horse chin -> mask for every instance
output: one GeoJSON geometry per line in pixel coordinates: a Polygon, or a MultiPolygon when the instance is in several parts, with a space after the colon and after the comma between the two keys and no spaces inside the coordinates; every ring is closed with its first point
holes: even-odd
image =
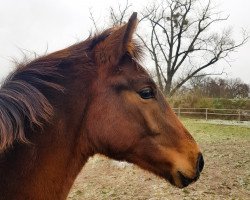
{"type": "Polygon", "coordinates": [[[193,177],[195,178],[190,178],[184,175],[183,174],[182,172],[178,171],[173,177],[172,175],[172,179],[167,179],[170,183],[176,187],[181,189],[184,188],[198,180],[199,176],[193,177]]]}

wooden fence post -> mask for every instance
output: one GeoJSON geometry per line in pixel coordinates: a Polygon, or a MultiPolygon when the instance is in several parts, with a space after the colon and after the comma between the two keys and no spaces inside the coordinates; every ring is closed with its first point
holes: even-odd
{"type": "Polygon", "coordinates": [[[238,121],[241,121],[241,109],[239,109],[238,112],[239,116],[238,114],[238,121]]]}
{"type": "Polygon", "coordinates": [[[208,120],[208,108],[206,108],[206,120],[208,120]]]}
{"type": "Polygon", "coordinates": [[[178,117],[180,117],[181,112],[180,111],[180,107],[178,107],[178,117]]]}

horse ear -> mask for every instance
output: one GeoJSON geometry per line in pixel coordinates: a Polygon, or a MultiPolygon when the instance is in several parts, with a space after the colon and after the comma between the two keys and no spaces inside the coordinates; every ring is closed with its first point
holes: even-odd
{"type": "Polygon", "coordinates": [[[98,65],[104,65],[113,66],[117,65],[119,61],[126,52],[130,52],[129,53],[133,52],[134,46],[132,43],[132,39],[133,33],[134,33],[138,23],[137,17],[137,13],[135,11],[131,16],[128,22],[124,25],[120,27],[116,28],[113,29],[108,37],[98,44],[95,49],[95,59],[98,65]]]}

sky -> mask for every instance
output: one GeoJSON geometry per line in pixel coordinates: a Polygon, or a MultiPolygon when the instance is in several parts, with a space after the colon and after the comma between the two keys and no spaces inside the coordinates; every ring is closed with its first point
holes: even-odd
{"type": "MultiPolygon", "coordinates": [[[[0,81],[4,79],[14,68],[13,59],[21,60],[25,54],[29,56],[34,55],[34,51],[38,55],[43,55],[66,47],[76,42],[87,38],[93,25],[90,19],[89,10],[93,13],[97,21],[98,25],[105,27],[110,6],[117,7],[118,3],[123,4],[127,1],[123,0],[37,0],[0,0],[0,81]]],[[[250,11],[249,13],[250,4],[250,0],[215,0],[218,6],[218,10],[223,11],[223,14],[230,15],[226,25],[232,27],[234,31],[234,38],[237,40],[242,28],[246,29],[250,34],[250,11]]],[[[225,66],[226,78],[240,78],[245,82],[250,84],[250,41],[231,56],[231,66],[225,66]]],[[[133,6],[130,10],[139,11],[144,6],[149,5],[152,0],[132,0],[133,6]]]]}

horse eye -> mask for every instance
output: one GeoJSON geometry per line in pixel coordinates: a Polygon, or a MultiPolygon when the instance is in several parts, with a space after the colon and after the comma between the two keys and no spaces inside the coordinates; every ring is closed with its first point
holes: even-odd
{"type": "Polygon", "coordinates": [[[146,99],[154,98],[155,97],[153,89],[149,87],[145,88],[144,88],[137,93],[139,94],[141,98],[146,99]]]}

